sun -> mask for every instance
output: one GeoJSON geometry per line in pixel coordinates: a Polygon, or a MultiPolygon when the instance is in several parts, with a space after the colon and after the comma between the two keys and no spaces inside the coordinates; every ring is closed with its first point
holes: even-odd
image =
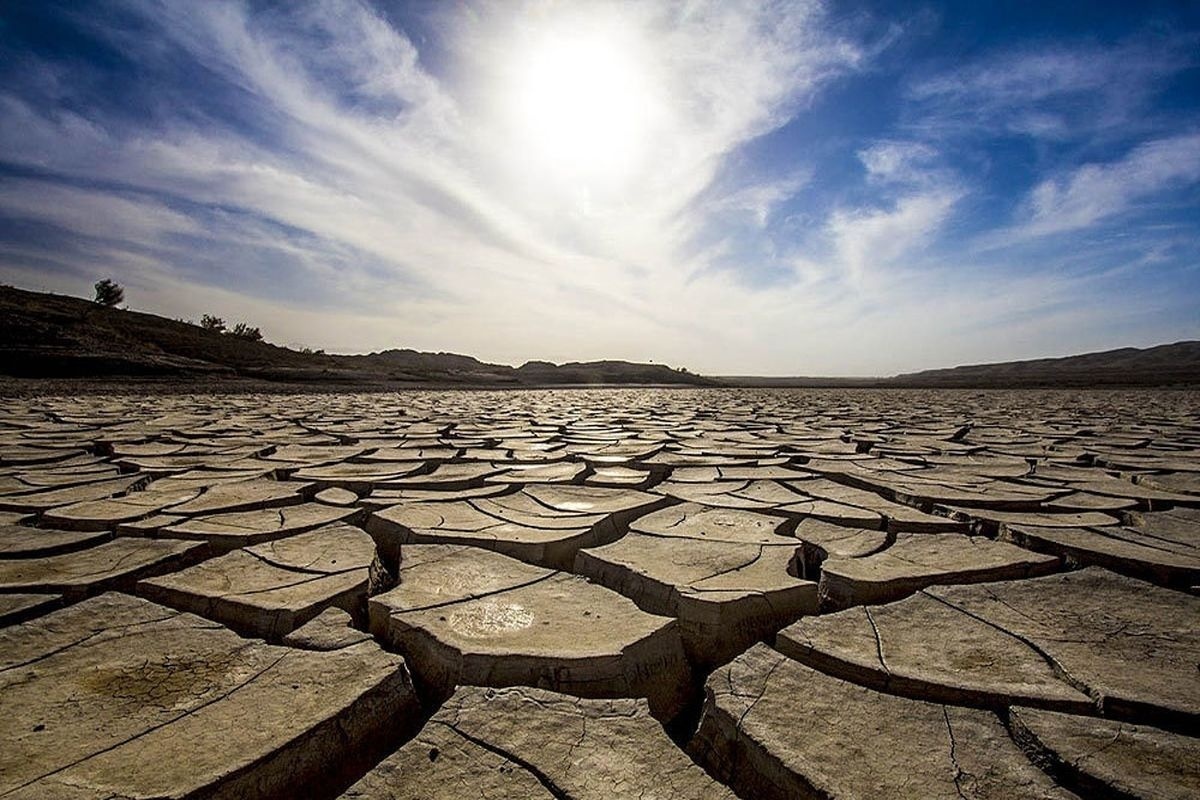
{"type": "Polygon", "coordinates": [[[510,98],[511,120],[526,159],[567,177],[595,179],[618,179],[634,166],[648,134],[654,109],[648,90],[648,77],[635,44],[618,32],[602,27],[596,30],[554,30],[534,38],[515,55],[510,98]]]}

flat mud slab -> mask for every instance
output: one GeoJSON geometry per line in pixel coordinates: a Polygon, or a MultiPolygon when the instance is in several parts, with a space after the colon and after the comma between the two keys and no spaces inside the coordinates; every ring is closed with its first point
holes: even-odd
{"type": "Polygon", "coordinates": [[[624,533],[630,520],[664,505],[663,498],[635,490],[570,486],[532,486],[516,494],[466,499],[454,502],[408,503],[376,511],[367,522],[367,529],[380,541],[385,553],[405,544],[462,544],[485,548],[531,563],[555,569],[570,570],[580,548],[598,546],[615,540],[624,533]]]}
{"type": "Polygon", "coordinates": [[[802,615],[817,611],[817,584],[794,576],[800,543],[793,538],[777,534],[785,520],[746,510],[717,508],[690,503],[669,507],[635,521],[633,531],[610,545],[578,552],[574,571],[630,598],[644,611],[677,618],[690,661],[704,669],[723,663],[759,639],[770,636],[802,615]]]}
{"type": "MultiPolygon", "coordinates": [[[[910,506],[888,500],[873,492],[821,478],[793,482],[788,485],[798,492],[812,497],[816,500],[858,508],[878,515],[883,521],[883,527],[891,533],[908,532],[931,533],[966,532],[968,526],[961,521],[927,513],[910,506]]],[[[784,506],[785,510],[805,511],[805,506],[784,506]]]]}
{"type": "Polygon", "coordinates": [[[339,650],[360,643],[374,641],[370,634],[353,627],[353,617],[343,609],[335,607],[329,607],[311,620],[283,638],[282,643],[297,648],[320,651],[339,650]]]}
{"type": "Polygon", "coordinates": [[[195,516],[265,509],[299,504],[316,492],[316,486],[310,483],[257,479],[246,481],[238,481],[208,486],[194,499],[169,507],[168,513],[185,516],[195,516]]]}
{"type": "Polygon", "coordinates": [[[985,537],[950,534],[898,534],[886,549],[859,557],[832,557],[822,562],[819,590],[822,611],[833,611],[861,605],[874,605],[900,599],[928,586],[951,584],[966,584],[1040,576],[1056,571],[1061,561],[1053,556],[1035,553],[1007,543],[994,541],[985,537]]]}
{"type": "Polygon", "coordinates": [[[377,638],[407,655],[416,676],[435,693],[447,695],[458,685],[540,687],[584,697],[644,697],[658,716],[668,720],[681,710],[691,690],[689,670],[676,620],[644,612],[625,597],[573,575],[530,565],[487,550],[456,545],[412,545],[403,547],[398,587],[369,600],[371,630],[377,638]]]}
{"type": "Polygon", "coordinates": [[[1200,510],[1183,508],[1171,511],[1151,512],[1128,515],[1132,524],[1100,527],[1088,526],[1061,528],[1035,524],[1006,524],[1001,527],[1001,538],[1026,548],[1059,556],[1072,564],[1101,566],[1133,577],[1176,588],[1184,588],[1200,584],[1200,510]]]}
{"type": "Polygon", "coordinates": [[[933,587],[893,604],[802,619],[779,634],[775,643],[781,652],[831,674],[911,697],[999,708],[1014,704],[1098,714],[1136,722],[1167,723],[1194,731],[1200,729],[1200,684],[1195,671],[1200,659],[1200,599],[1095,568],[1027,580],[949,587],[933,587]]]}
{"type": "Polygon", "coordinates": [[[80,551],[32,558],[0,559],[0,592],[57,593],[74,600],[115,589],[130,591],[139,579],[181,568],[203,556],[206,551],[204,543],[170,539],[146,539],[119,537],[80,551]]]}
{"type": "Polygon", "coordinates": [[[0,626],[12,625],[32,618],[60,606],[63,599],[61,595],[53,594],[0,594],[0,626]]]}
{"type": "Polygon", "coordinates": [[[27,513],[41,513],[57,507],[68,506],[73,504],[110,498],[146,484],[148,479],[143,475],[126,475],[117,477],[104,476],[104,478],[79,485],[59,488],[47,488],[32,492],[21,489],[12,494],[0,495],[0,510],[27,513]]]}
{"type": "Polygon", "coordinates": [[[0,407],[0,797],[105,800],[186,797],[288,798],[379,797],[724,798],[934,798],[1195,797],[1200,724],[1200,391],[939,391],[618,389],[197,394],[181,394],[26,394],[0,407]]]}
{"type": "Polygon", "coordinates": [[[162,531],[163,536],[204,541],[220,552],[283,538],[319,528],[332,523],[353,520],[362,514],[360,509],[331,506],[318,503],[304,503],[297,505],[203,516],[165,527],[162,531]]]}
{"type": "Polygon", "coordinates": [[[111,539],[113,535],[106,531],[86,532],[40,528],[18,524],[0,524],[0,559],[33,558],[58,555],[84,549],[111,539]]]}
{"type": "Polygon", "coordinates": [[[581,699],[532,688],[487,689],[468,687],[457,690],[414,739],[387,758],[342,796],[361,800],[456,800],[460,798],[572,798],[576,800],[636,798],[643,800],[736,800],[731,791],[715,781],[674,745],[651,715],[645,701],[581,699]]]}
{"type": "Polygon", "coordinates": [[[4,697],[5,745],[0,751],[0,797],[77,800],[128,797],[295,798],[297,786],[315,794],[339,788],[415,725],[420,713],[402,657],[383,652],[372,642],[325,654],[278,647],[243,638],[206,620],[128,596],[109,593],[0,632],[0,696],[4,697]]]}
{"type": "Polygon", "coordinates": [[[710,773],[745,797],[779,800],[802,798],[885,798],[921,800],[1008,800],[1012,798],[1067,800],[1076,796],[1062,789],[1025,757],[996,716],[983,710],[961,708],[888,695],[814,671],[760,644],[709,676],[700,727],[688,750],[710,773]]]}
{"type": "Polygon", "coordinates": [[[1012,708],[1009,717],[1009,726],[1015,738],[1034,760],[1062,782],[1084,796],[1138,797],[1147,800],[1188,800],[1200,796],[1200,739],[1142,725],[1027,708],[1012,708]]]}
{"type": "Polygon", "coordinates": [[[276,641],[329,608],[341,608],[364,620],[371,566],[377,556],[374,541],[364,531],[342,523],[309,532],[240,549],[175,573],[139,582],[136,593],[152,601],[217,621],[245,635],[276,641]]]}

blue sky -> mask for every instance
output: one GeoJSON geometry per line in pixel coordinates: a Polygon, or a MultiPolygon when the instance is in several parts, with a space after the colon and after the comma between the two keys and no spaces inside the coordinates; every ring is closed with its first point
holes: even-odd
{"type": "Polygon", "coordinates": [[[868,375],[1200,338],[1200,7],[1193,3],[593,2],[407,3],[359,0],[272,2],[109,0],[85,3],[41,1],[0,6],[0,281],[83,296],[105,275],[125,284],[130,307],[193,320],[208,312],[257,324],[272,342],[357,353],[397,346],[468,353],[490,361],[622,359],[662,362],[712,374],[868,375]]]}

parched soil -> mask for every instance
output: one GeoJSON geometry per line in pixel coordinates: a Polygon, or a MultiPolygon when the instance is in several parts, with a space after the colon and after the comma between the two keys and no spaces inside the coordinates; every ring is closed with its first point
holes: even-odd
{"type": "Polygon", "coordinates": [[[114,394],[90,385],[23,383],[0,411],[0,798],[679,798],[1197,798],[1200,785],[1200,394],[1184,391],[1061,391],[638,389],[282,393],[244,384],[221,394],[200,384],[127,384],[114,394]]]}

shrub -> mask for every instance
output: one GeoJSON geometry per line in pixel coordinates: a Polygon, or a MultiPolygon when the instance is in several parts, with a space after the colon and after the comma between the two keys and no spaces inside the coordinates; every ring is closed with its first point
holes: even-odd
{"type": "Polygon", "coordinates": [[[200,325],[203,329],[219,333],[223,333],[226,328],[225,321],[221,318],[212,315],[206,314],[201,317],[200,325]]]}
{"type": "Polygon", "coordinates": [[[95,292],[94,301],[101,305],[109,307],[115,307],[124,301],[124,289],[118,284],[111,279],[105,278],[94,284],[95,292]]]}
{"type": "Polygon", "coordinates": [[[234,337],[251,341],[261,341],[263,337],[258,327],[251,327],[246,323],[239,321],[229,333],[234,337]]]}

